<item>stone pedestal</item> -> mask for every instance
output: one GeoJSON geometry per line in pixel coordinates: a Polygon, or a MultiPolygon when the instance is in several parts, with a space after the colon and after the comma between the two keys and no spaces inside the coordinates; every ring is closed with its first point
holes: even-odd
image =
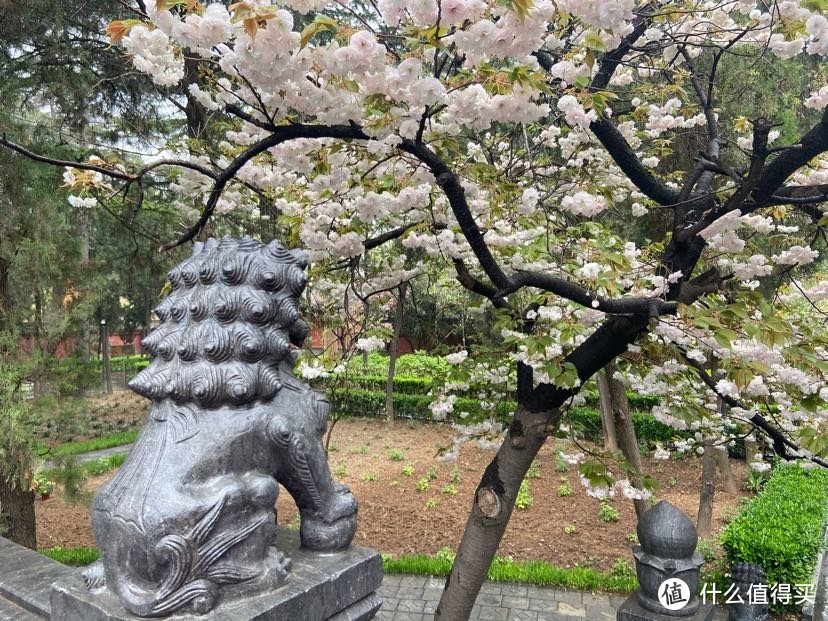
{"type": "Polygon", "coordinates": [[[676,616],[681,612],[677,610],[675,615],[670,616],[662,614],[656,613],[643,607],[638,600],[637,594],[633,593],[626,599],[617,612],[616,621],[713,621],[715,617],[715,610],[714,606],[710,604],[702,605],[697,609],[695,613],[689,616],[676,616]]]}
{"type": "MultiPolygon", "coordinates": [[[[220,603],[206,615],[176,614],[165,618],[171,621],[267,621],[366,621],[374,617],[383,602],[376,593],[382,581],[382,564],[380,555],[375,551],[357,546],[352,546],[340,552],[330,553],[313,552],[300,548],[298,532],[278,527],[274,545],[293,561],[286,583],[270,592],[226,603],[220,603]]],[[[131,621],[142,619],[127,612],[113,594],[104,588],[93,592],[86,590],[80,571],[57,583],[51,592],[51,621],[131,621]]]]}

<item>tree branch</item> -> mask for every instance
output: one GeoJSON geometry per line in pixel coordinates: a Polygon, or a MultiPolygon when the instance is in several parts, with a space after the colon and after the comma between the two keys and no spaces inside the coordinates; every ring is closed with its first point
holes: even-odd
{"type": "MultiPolygon", "coordinates": [[[[801,453],[801,448],[788,438],[779,430],[757,412],[747,420],[770,437],[773,443],[775,452],[785,460],[801,459],[802,455],[791,455],[788,450],[789,448],[801,453]]],[[[713,379],[700,363],[685,356],[685,360],[695,371],[704,384],[729,406],[739,408],[746,411],[751,409],[737,399],[721,393],[718,389],[713,379]]],[[[824,467],[828,467],[828,462],[817,457],[811,456],[810,460],[824,467]]]]}
{"type": "Polygon", "coordinates": [[[766,202],[769,205],[813,205],[828,201],[828,184],[808,186],[784,186],[778,189],[770,196],[766,202]]]}
{"type": "Polygon", "coordinates": [[[0,144],[32,160],[60,167],[68,167],[97,172],[110,177],[127,181],[133,181],[135,178],[127,173],[115,169],[92,164],[69,161],[49,157],[38,154],[8,140],[4,132],[0,138],[0,144]]]}
{"type": "Polygon", "coordinates": [[[461,258],[454,258],[453,261],[457,275],[457,279],[464,288],[476,294],[480,295],[489,299],[495,307],[503,309],[510,307],[503,297],[498,297],[497,290],[493,287],[484,283],[473,277],[465,263],[461,258]]]}
{"type": "Polygon", "coordinates": [[[367,251],[375,248],[393,239],[399,238],[407,231],[414,227],[418,223],[413,223],[411,224],[405,225],[363,241],[363,245],[367,251]]]}
{"type": "Polygon", "coordinates": [[[225,106],[225,111],[261,129],[272,131],[277,129],[277,127],[268,121],[263,121],[246,112],[240,107],[234,104],[229,104],[225,106]]]}
{"type": "Polygon", "coordinates": [[[581,286],[567,280],[536,272],[522,271],[509,278],[509,286],[494,294],[498,297],[505,297],[525,286],[535,287],[552,293],[586,307],[610,314],[619,314],[644,315],[651,318],[666,314],[675,314],[679,305],[675,302],[666,302],[657,298],[631,298],[609,299],[593,295],[581,286]]]}
{"type": "MultiPolygon", "coordinates": [[[[633,150],[608,117],[603,116],[590,124],[590,128],[618,166],[639,190],[651,199],[662,205],[671,205],[678,201],[679,194],[655,177],[641,162],[633,150]]],[[[657,3],[652,3],[646,7],[634,21],[633,31],[624,38],[617,48],[604,54],[599,61],[599,68],[589,87],[590,90],[602,90],[607,87],[615,71],[634,44],[643,34],[652,22],[652,11],[658,7],[657,3]]],[[[540,64],[544,66],[542,59],[538,57],[540,64]]]]}
{"type": "Polygon", "coordinates": [[[679,242],[685,241],[702,231],[723,216],[737,209],[741,209],[753,190],[760,181],[765,166],[769,133],[775,125],[763,117],[754,121],[753,144],[751,162],[747,176],[734,193],[726,202],[716,209],[709,211],[705,217],[689,227],[678,231],[676,237],[679,242]]]}
{"type": "Polygon", "coordinates": [[[779,194],[778,190],[788,177],[815,157],[828,149],[828,109],[826,109],[820,121],[795,144],[781,152],[771,163],[766,166],[763,174],[752,193],[753,198],[757,207],[768,205],[772,196],[779,194]]]}

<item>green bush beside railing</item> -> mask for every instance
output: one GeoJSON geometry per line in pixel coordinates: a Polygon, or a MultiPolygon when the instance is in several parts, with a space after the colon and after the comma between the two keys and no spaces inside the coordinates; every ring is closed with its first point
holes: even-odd
{"type": "MultiPolygon", "coordinates": [[[[784,584],[791,585],[792,594],[796,585],[810,584],[820,548],[824,545],[823,537],[828,516],[828,470],[820,468],[806,470],[796,464],[777,466],[761,493],[748,503],[742,511],[728,526],[722,535],[721,542],[730,563],[741,561],[761,565],[765,571],[769,585],[784,584]]],[[[779,610],[796,608],[793,601],[787,606],[778,606],[779,610]]]]}

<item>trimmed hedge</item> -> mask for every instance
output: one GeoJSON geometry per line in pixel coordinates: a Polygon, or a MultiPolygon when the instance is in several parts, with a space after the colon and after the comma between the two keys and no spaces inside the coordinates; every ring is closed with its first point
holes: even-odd
{"type": "MultiPolygon", "coordinates": [[[[338,382],[336,377],[326,379],[314,383],[319,390],[329,390],[335,386],[340,389],[346,386],[350,389],[356,389],[367,391],[385,392],[387,377],[370,375],[362,375],[343,379],[341,385],[337,386],[338,382]]],[[[395,376],[394,381],[394,393],[399,394],[425,395],[431,390],[433,383],[432,378],[395,376]]]]}
{"type": "MultiPolygon", "coordinates": [[[[724,531],[721,542],[730,564],[741,561],[760,565],[765,570],[769,584],[790,584],[792,591],[797,584],[809,584],[823,540],[824,529],[828,516],[828,470],[818,469],[806,470],[795,464],[777,467],[761,493],[752,500],[724,531]]],[[[780,610],[794,608],[793,601],[787,607],[779,606],[780,610]]]]}
{"type": "MultiPolygon", "coordinates": [[[[650,414],[633,411],[630,415],[639,442],[653,443],[658,442],[665,444],[672,441],[677,437],[689,437],[692,433],[679,431],[659,421],[650,414]]],[[[600,412],[596,409],[584,407],[575,407],[570,410],[569,419],[575,431],[583,435],[586,439],[597,442],[602,440],[603,434],[600,412]]]]}
{"type": "MultiPolygon", "coordinates": [[[[385,392],[376,391],[352,389],[347,391],[339,391],[329,394],[334,412],[340,415],[353,416],[384,416],[385,392]]],[[[680,432],[657,420],[650,414],[634,412],[631,415],[639,442],[650,444],[656,442],[667,443],[678,437],[690,436],[693,432],[680,432]]],[[[433,397],[421,394],[394,393],[394,412],[398,417],[426,420],[430,420],[432,416],[429,407],[433,397]]],[[[595,409],[584,407],[570,409],[569,419],[575,431],[592,441],[599,441],[603,437],[600,413],[595,409]]],[[[478,401],[459,397],[455,403],[455,412],[466,411],[474,415],[483,413],[478,401]]],[[[504,423],[509,421],[516,407],[516,403],[509,401],[500,401],[496,407],[496,417],[504,423]]]]}
{"type": "MultiPolygon", "coordinates": [[[[328,393],[334,412],[340,415],[355,416],[384,416],[385,402],[385,392],[356,389],[328,393]]],[[[430,420],[432,416],[429,406],[434,398],[423,394],[395,393],[393,397],[395,414],[399,417],[423,420],[430,420]]],[[[458,398],[455,404],[455,412],[466,411],[474,415],[483,413],[478,400],[463,398],[458,398]]],[[[497,404],[496,415],[498,419],[507,420],[511,415],[516,405],[511,402],[505,401],[497,404]]]]}
{"type": "MultiPolygon", "coordinates": [[[[398,373],[394,380],[394,392],[402,394],[413,394],[426,395],[432,388],[434,383],[432,377],[423,377],[403,376],[398,373]]],[[[344,384],[353,389],[384,392],[386,387],[386,376],[376,375],[355,375],[343,380],[344,384]]],[[[649,410],[659,402],[657,397],[630,392],[627,393],[630,409],[637,411],[649,410]]],[[[581,392],[585,397],[587,406],[598,407],[599,403],[599,397],[597,391],[591,390],[585,390],[581,392]]],[[[337,384],[337,377],[330,377],[317,381],[316,386],[321,390],[328,390],[337,384]]],[[[472,389],[476,388],[472,385],[472,389]]]]}
{"type": "MultiPolygon", "coordinates": [[[[628,391],[627,395],[630,409],[635,410],[648,410],[660,403],[658,397],[649,395],[643,395],[633,392],[628,391]]],[[[582,390],[581,392],[584,396],[587,404],[594,407],[598,407],[600,400],[597,390],[582,390]]]]}

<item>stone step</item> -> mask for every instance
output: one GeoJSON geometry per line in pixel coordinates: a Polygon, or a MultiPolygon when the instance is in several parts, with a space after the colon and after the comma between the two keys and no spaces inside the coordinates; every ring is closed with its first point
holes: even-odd
{"type": "Polygon", "coordinates": [[[19,618],[49,618],[50,610],[50,595],[53,583],[69,576],[73,573],[73,569],[31,550],[18,545],[0,536],[0,601],[6,601],[32,616],[19,618]]]}
{"type": "Polygon", "coordinates": [[[0,621],[43,621],[46,617],[36,615],[29,611],[4,598],[0,598],[0,621]]]}

